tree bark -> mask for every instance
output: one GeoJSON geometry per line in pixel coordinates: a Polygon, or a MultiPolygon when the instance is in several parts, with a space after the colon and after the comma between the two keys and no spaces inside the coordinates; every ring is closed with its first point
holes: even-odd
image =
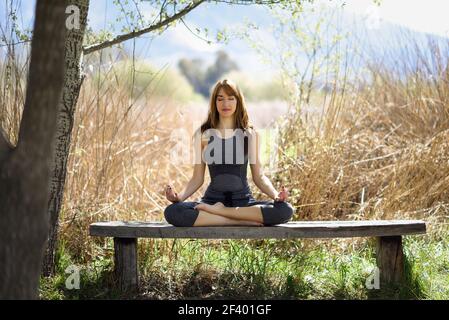
{"type": "Polygon", "coordinates": [[[9,147],[0,134],[0,275],[0,299],[28,299],[37,298],[40,272],[49,223],[46,212],[49,190],[49,163],[53,153],[53,141],[56,129],[56,116],[64,78],[64,47],[66,31],[65,24],[65,15],[66,1],[50,0],[37,0],[30,63],[27,83],[27,92],[19,134],[18,145],[14,148],[9,147]]]}
{"type": "Polygon", "coordinates": [[[57,118],[57,124],[55,140],[55,151],[53,159],[51,159],[51,169],[50,192],[48,204],[48,216],[50,224],[48,239],[43,263],[42,274],[49,277],[55,273],[55,256],[57,248],[57,244],[59,223],[59,215],[63,199],[63,194],[66,177],[68,159],[76,105],[83,80],[82,69],[83,45],[83,40],[87,22],[87,17],[89,5],[89,0],[69,0],[69,5],[76,5],[79,9],[79,23],[80,29],[75,29],[67,30],[67,36],[65,44],[65,62],[66,70],[62,95],[59,105],[59,110],[57,118]]]}

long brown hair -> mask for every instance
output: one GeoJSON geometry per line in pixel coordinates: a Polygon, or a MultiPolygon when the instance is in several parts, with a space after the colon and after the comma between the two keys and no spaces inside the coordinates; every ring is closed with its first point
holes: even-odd
{"type": "Polygon", "coordinates": [[[249,128],[253,129],[253,125],[250,123],[245,101],[243,94],[238,86],[231,80],[227,79],[223,79],[215,84],[210,97],[209,110],[207,119],[201,126],[201,134],[208,129],[217,128],[219,121],[219,114],[217,110],[216,103],[217,96],[220,89],[223,88],[227,95],[235,96],[237,100],[237,104],[236,109],[234,115],[234,129],[241,129],[244,131],[249,128]]]}

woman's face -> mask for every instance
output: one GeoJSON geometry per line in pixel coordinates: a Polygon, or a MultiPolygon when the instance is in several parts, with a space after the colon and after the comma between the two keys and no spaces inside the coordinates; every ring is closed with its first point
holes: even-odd
{"type": "Polygon", "coordinates": [[[216,101],[217,110],[221,118],[222,117],[232,117],[235,112],[237,104],[237,99],[235,96],[231,95],[227,95],[223,88],[220,88],[217,94],[216,101]]]}

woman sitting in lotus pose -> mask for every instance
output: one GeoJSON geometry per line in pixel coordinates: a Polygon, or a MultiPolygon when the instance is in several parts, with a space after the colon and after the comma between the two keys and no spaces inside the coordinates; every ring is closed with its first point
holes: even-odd
{"type": "Polygon", "coordinates": [[[250,123],[244,98],[240,90],[232,81],[226,79],[216,83],[211,96],[208,117],[196,133],[196,137],[201,136],[201,143],[195,144],[201,147],[201,160],[195,163],[193,176],[182,192],[178,194],[171,185],[167,185],[165,191],[166,198],[173,203],[166,207],[164,214],[166,221],[172,225],[182,227],[205,226],[246,225],[254,226],[273,225],[288,222],[292,217],[294,209],[291,204],[287,202],[288,190],[284,187],[278,192],[267,177],[263,173],[260,161],[259,148],[259,135],[250,123]],[[256,201],[253,197],[247,181],[247,170],[248,158],[256,159],[250,163],[253,180],[256,186],[273,201],[256,201]],[[206,162],[210,173],[211,181],[204,195],[199,202],[185,202],[185,200],[203,185],[206,162]],[[248,155],[249,148],[254,158],[248,155]]]}

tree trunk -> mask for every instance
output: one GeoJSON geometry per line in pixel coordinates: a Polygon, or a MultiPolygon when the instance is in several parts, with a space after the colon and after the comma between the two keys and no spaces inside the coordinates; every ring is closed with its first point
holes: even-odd
{"type": "Polygon", "coordinates": [[[0,299],[24,299],[37,298],[42,261],[48,230],[47,206],[49,193],[50,160],[54,151],[53,143],[56,127],[56,118],[64,77],[64,47],[66,31],[65,24],[66,1],[50,0],[37,0],[36,8],[27,91],[17,146],[13,150],[4,140],[3,135],[0,136],[0,299]]]}
{"type": "Polygon", "coordinates": [[[83,39],[87,21],[87,17],[89,4],[89,0],[69,0],[69,5],[76,5],[79,9],[79,29],[76,28],[67,30],[67,36],[65,44],[65,59],[66,71],[62,96],[59,106],[59,110],[57,120],[55,142],[55,152],[51,163],[50,194],[48,204],[48,216],[50,223],[50,227],[46,249],[43,264],[42,274],[49,277],[55,273],[55,255],[57,248],[59,217],[63,196],[72,131],[76,106],[83,78],[82,73],[83,39]]]}

